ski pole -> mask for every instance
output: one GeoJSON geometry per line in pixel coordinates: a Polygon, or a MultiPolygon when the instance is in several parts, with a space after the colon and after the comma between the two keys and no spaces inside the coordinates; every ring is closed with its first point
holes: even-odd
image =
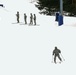
{"type": "Polygon", "coordinates": [[[53,54],[52,56],[52,64],[53,62],[53,54]]]}
{"type": "Polygon", "coordinates": [[[61,57],[63,58],[64,62],[65,60],[62,54],[61,55],[61,57]]]}

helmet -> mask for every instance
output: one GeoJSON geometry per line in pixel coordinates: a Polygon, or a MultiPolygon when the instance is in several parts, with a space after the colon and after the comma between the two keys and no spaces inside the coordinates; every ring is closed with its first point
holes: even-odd
{"type": "Polygon", "coordinates": [[[54,48],[57,49],[57,47],[54,48]]]}

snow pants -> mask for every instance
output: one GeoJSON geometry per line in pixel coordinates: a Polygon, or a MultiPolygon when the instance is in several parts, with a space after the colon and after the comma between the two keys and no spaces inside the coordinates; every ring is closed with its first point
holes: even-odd
{"type": "Polygon", "coordinates": [[[56,57],[58,57],[61,62],[62,60],[59,54],[57,55],[54,56],[54,61],[56,64],[56,57]]]}

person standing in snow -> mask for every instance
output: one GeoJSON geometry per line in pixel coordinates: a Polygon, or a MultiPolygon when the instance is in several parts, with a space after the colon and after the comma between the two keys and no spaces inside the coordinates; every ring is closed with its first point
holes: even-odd
{"type": "Polygon", "coordinates": [[[24,19],[26,25],[27,23],[27,16],[25,12],[24,14],[24,19]]]}
{"type": "Polygon", "coordinates": [[[17,19],[17,23],[19,23],[19,14],[18,10],[16,15],[17,19]]]}
{"type": "Polygon", "coordinates": [[[36,25],[36,15],[34,13],[34,25],[36,25]]]}
{"type": "Polygon", "coordinates": [[[33,16],[31,12],[30,15],[30,24],[33,24],[33,16]]]}
{"type": "Polygon", "coordinates": [[[62,52],[56,47],[55,48],[53,51],[53,54],[52,54],[54,57],[54,63],[56,63],[56,57],[58,57],[61,62],[62,60],[59,54],[62,52]]]}

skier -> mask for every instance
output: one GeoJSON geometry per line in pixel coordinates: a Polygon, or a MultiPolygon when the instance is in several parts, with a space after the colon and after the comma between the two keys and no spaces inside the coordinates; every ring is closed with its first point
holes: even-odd
{"type": "Polygon", "coordinates": [[[26,25],[27,23],[27,16],[25,12],[24,14],[24,19],[26,25]]]}
{"type": "Polygon", "coordinates": [[[33,16],[31,12],[30,15],[30,24],[33,24],[33,16]]]}
{"type": "Polygon", "coordinates": [[[36,15],[34,13],[34,23],[36,26],[36,15]]]}
{"type": "Polygon", "coordinates": [[[17,19],[17,23],[19,23],[19,14],[18,10],[16,15],[17,19]]]}
{"type": "Polygon", "coordinates": [[[55,48],[53,51],[53,54],[52,54],[54,57],[54,62],[56,65],[56,57],[58,57],[61,62],[62,60],[59,54],[62,52],[56,47],[55,48]]]}

